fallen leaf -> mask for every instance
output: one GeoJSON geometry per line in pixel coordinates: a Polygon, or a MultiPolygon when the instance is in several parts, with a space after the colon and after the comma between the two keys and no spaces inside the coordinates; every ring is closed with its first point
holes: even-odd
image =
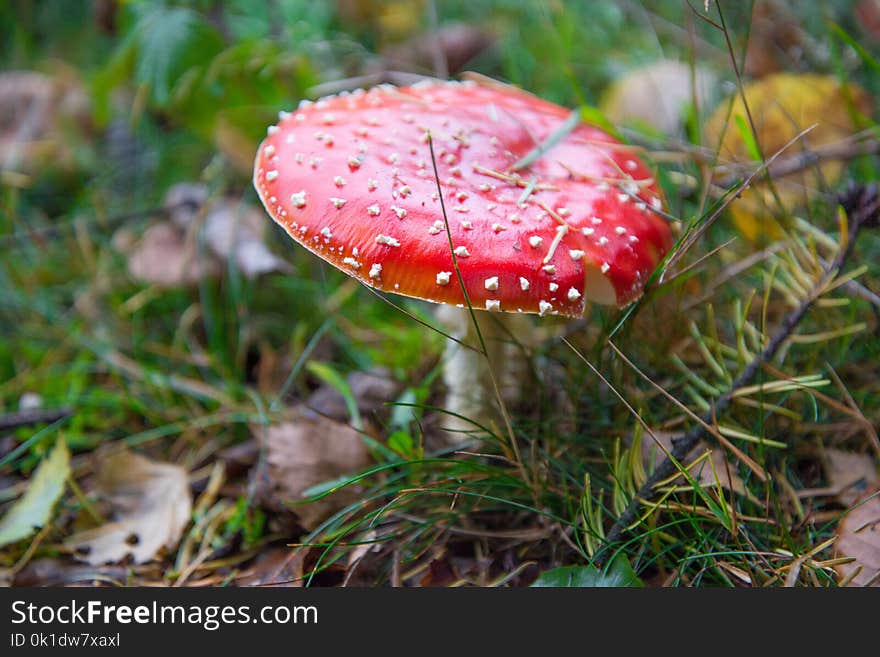
{"type": "Polygon", "coordinates": [[[267,225],[264,212],[231,199],[221,199],[209,205],[202,231],[207,244],[215,255],[223,260],[232,259],[239,271],[247,277],[252,278],[273,271],[291,272],[291,268],[286,262],[272,253],[263,242],[263,235],[267,225]]]}
{"type": "MultiPolygon", "coordinates": [[[[690,469],[690,473],[703,487],[712,487],[718,485],[725,489],[743,495],[751,497],[751,493],[746,489],[742,480],[738,475],[735,462],[729,461],[724,450],[720,448],[711,448],[705,442],[700,442],[694,448],[682,461],[683,465],[687,466],[706,452],[709,451],[709,459],[690,469]]],[[[644,435],[641,440],[642,455],[645,468],[648,473],[665,458],[665,453],[649,435],[644,435]]],[[[673,447],[672,440],[680,435],[666,432],[655,431],[654,434],[665,449],[671,451],[673,447]]]]}
{"type": "Polygon", "coordinates": [[[827,447],[824,451],[825,470],[831,491],[844,506],[850,506],[868,491],[880,486],[880,477],[878,477],[876,461],[870,454],[861,454],[827,447]]]}
{"type": "Polygon", "coordinates": [[[645,67],[634,69],[612,83],[605,92],[600,103],[600,108],[609,120],[616,124],[637,127],[649,126],[666,135],[676,135],[682,131],[685,108],[695,102],[694,81],[696,81],[696,99],[700,108],[705,108],[714,96],[717,83],[716,76],[706,68],[698,66],[694,69],[688,63],[672,60],[660,60],[645,67]]]}
{"type": "Polygon", "coordinates": [[[69,123],[85,127],[90,113],[88,96],[76,79],[72,70],[62,67],[58,74],[52,75],[31,71],[8,71],[0,74],[0,169],[33,172],[46,163],[51,163],[53,167],[68,166],[73,162],[73,153],[70,142],[62,129],[69,123]]]}
{"type": "Polygon", "coordinates": [[[211,254],[222,262],[232,259],[240,272],[250,278],[273,271],[291,272],[290,264],[272,253],[265,245],[263,237],[268,226],[264,212],[244,203],[239,199],[226,196],[210,200],[207,189],[204,185],[189,183],[180,183],[170,187],[163,202],[174,224],[182,230],[181,236],[190,234],[195,230],[199,230],[211,254]]]}
{"type": "Polygon", "coordinates": [[[183,467],[167,463],[160,463],[128,451],[118,451],[101,459],[98,475],[98,488],[111,502],[116,509],[117,519],[99,527],[78,533],[68,538],[65,544],[80,559],[94,565],[120,561],[131,555],[134,563],[141,564],[153,560],[163,547],[173,549],[179,541],[183,531],[190,519],[192,502],[187,473],[183,467]]]}
{"type": "Polygon", "coordinates": [[[150,226],[128,254],[128,269],[131,276],[138,281],[163,287],[172,287],[195,284],[203,278],[216,276],[220,273],[217,261],[200,253],[194,240],[187,242],[183,233],[171,223],[163,221],[150,226]]]}
{"type": "Polygon", "coordinates": [[[474,58],[494,44],[495,37],[491,32],[478,26],[462,23],[451,23],[441,26],[436,32],[429,31],[418,34],[404,42],[384,48],[381,53],[387,67],[392,70],[409,71],[420,71],[433,70],[435,66],[434,58],[439,55],[445,64],[447,73],[451,75],[459,72],[474,58]]]}
{"type": "MultiPolygon", "coordinates": [[[[352,372],[345,379],[352,398],[360,414],[367,417],[377,414],[386,415],[391,412],[391,407],[387,406],[388,402],[397,398],[402,388],[401,384],[392,377],[389,371],[381,368],[365,372],[352,372]]],[[[343,395],[338,389],[326,384],[320,386],[311,394],[306,402],[308,408],[324,416],[341,421],[349,420],[350,410],[343,395]]]]}
{"type": "Polygon", "coordinates": [[[837,571],[842,580],[849,578],[849,586],[865,586],[869,584],[880,587],[880,489],[877,489],[854,505],[838,525],[835,549],[838,556],[855,558],[854,562],[837,565],[837,571]]]}
{"type": "MultiPolygon", "coordinates": [[[[778,73],[748,84],[731,101],[723,101],[706,124],[706,142],[710,147],[719,146],[720,164],[745,163],[754,165],[753,141],[760,149],[765,158],[773,156],[802,131],[815,125],[801,140],[788,148],[781,157],[792,157],[807,150],[836,143],[855,133],[857,129],[851,111],[851,103],[857,113],[868,114],[871,106],[869,96],[856,85],[843,86],[833,75],[778,73]],[[744,94],[755,129],[753,140],[743,99],[744,94]]],[[[788,175],[774,177],[773,185],[782,207],[778,205],[773,191],[764,183],[757,181],[730,206],[731,215],[740,232],[749,240],[759,242],[768,237],[775,239],[783,236],[776,219],[780,212],[789,213],[796,207],[805,205],[827,185],[833,185],[840,177],[844,165],[840,160],[826,159],[819,164],[788,175]]]]}
{"type": "Polygon", "coordinates": [[[785,2],[778,0],[759,0],[753,5],[743,72],[750,77],[760,77],[782,70],[792,70],[802,66],[805,53],[817,46],[803,28],[796,12],[785,2]]]}
{"type": "Polygon", "coordinates": [[[291,510],[296,513],[302,526],[310,530],[335,511],[356,499],[358,486],[346,486],[318,500],[302,504],[291,504],[303,501],[305,492],[321,484],[330,484],[366,468],[373,461],[362,435],[348,425],[313,414],[300,413],[288,422],[252,428],[265,450],[265,466],[256,474],[261,501],[270,508],[291,510]]]}
{"type": "Polygon", "coordinates": [[[25,492],[19,500],[15,502],[0,522],[0,547],[28,537],[48,522],[54,507],[63,492],[66,480],[70,473],[70,454],[64,439],[60,437],[49,455],[43,459],[33,475],[25,492]]]}
{"type": "Polygon", "coordinates": [[[258,556],[251,565],[240,575],[235,580],[236,585],[243,587],[262,586],[285,587],[301,587],[303,583],[303,562],[305,555],[305,551],[288,548],[274,548],[258,556]]]}

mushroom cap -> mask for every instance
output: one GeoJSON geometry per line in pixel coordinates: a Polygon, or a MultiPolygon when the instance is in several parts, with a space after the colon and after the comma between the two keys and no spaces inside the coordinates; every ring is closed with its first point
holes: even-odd
{"type": "Polygon", "coordinates": [[[409,87],[381,86],[302,103],[294,113],[282,112],[258,149],[253,182],[267,211],[295,240],[330,263],[374,288],[439,303],[462,305],[466,302],[453,266],[452,250],[474,309],[582,316],[586,300],[622,306],[639,296],[648,277],[671,244],[671,229],[659,212],[663,204],[654,176],[633,150],[596,127],[580,123],[565,135],[563,126],[572,112],[508,85],[426,81],[409,87]],[[553,145],[529,165],[517,169],[514,165],[541,144],[553,145]],[[448,238],[432,162],[432,144],[448,221],[448,238]]]}

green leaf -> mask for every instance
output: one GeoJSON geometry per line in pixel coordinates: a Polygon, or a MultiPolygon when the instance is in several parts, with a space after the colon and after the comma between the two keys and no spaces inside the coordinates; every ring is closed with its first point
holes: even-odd
{"type": "Polygon", "coordinates": [[[51,453],[40,464],[32,477],[25,493],[10,509],[0,523],[0,546],[4,546],[28,537],[49,521],[54,506],[63,492],[66,480],[70,473],[70,453],[63,438],[59,438],[51,453]]]}
{"type": "Polygon", "coordinates": [[[641,582],[625,557],[620,554],[607,568],[605,573],[593,566],[568,566],[556,568],[542,573],[532,585],[532,587],[561,587],[570,588],[593,587],[629,587],[638,588],[644,586],[641,582]]]}
{"type": "Polygon", "coordinates": [[[760,161],[763,159],[754,134],[742,115],[737,114],[734,118],[736,123],[737,128],[743,143],[749,156],[756,161],[760,161]]]}
{"type": "Polygon", "coordinates": [[[137,81],[148,86],[155,101],[162,106],[171,99],[171,89],[185,72],[195,66],[204,67],[219,50],[221,45],[220,39],[194,10],[183,7],[169,7],[151,3],[134,5],[138,16],[134,31],[137,36],[137,58],[135,73],[137,81]]]}

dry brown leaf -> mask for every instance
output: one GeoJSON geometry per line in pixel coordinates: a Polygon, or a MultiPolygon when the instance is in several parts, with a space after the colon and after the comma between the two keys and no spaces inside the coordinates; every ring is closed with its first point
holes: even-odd
{"type": "Polygon", "coordinates": [[[301,587],[303,583],[303,562],[305,555],[305,551],[288,548],[274,548],[259,555],[254,561],[235,581],[236,585],[243,587],[262,586],[285,587],[301,587]]]}
{"type": "Polygon", "coordinates": [[[744,66],[745,74],[751,77],[759,77],[783,70],[790,70],[798,68],[804,58],[805,53],[816,46],[801,25],[802,21],[789,3],[782,0],[758,0],[753,6],[744,66]]]}
{"type": "Polygon", "coordinates": [[[144,563],[154,559],[162,548],[173,549],[179,541],[183,531],[190,519],[192,502],[187,473],[183,467],[167,463],[160,463],[128,451],[119,451],[102,458],[98,475],[98,487],[115,508],[117,519],[102,526],[75,534],[64,543],[80,559],[94,565],[121,561],[131,554],[134,563],[144,563]]]}
{"type": "MultiPolygon", "coordinates": [[[[385,368],[375,368],[366,372],[352,372],[346,378],[346,382],[361,414],[368,419],[377,414],[386,415],[390,413],[390,407],[386,404],[398,396],[402,388],[401,384],[385,368]]],[[[320,385],[309,397],[305,404],[309,409],[323,416],[342,421],[349,419],[349,411],[342,393],[328,385],[320,385]]]]}
{"type": "Polygon", "coordinates": [[[183,233],[170,223],[162,221],[150,226],[128,254],[128,268],[130,275],[138,281],[163,287],[171,287],[194,284],[203,278],[219,275],[218,262],[199,253],[197,246],[194,241],[187,242],[183,233]]]}
{"type": "Polygon", "coordinates": [[[217,277],[225,261],[232,259],[240,272],[249,278],[273,271],[291,272],[291,266],[269,250],[262,239],[267,226],[263,212],[236,199],[224,197],[209,202],[206,187],[191,183],[181,183],[170,188],[166,195],[165,206],[172,222],[159,221],[148,228],[140,240],[135,240],[125,228],[114,236],[114,246],[127,255],[129,274],[139,281],[162,287],[172,287],[194,284],[206,277],[217,277]],[[197,231],[201,231],[205,246],[200,246],[197,231]]]}
{"type": "MultiPolygon", "coordinates": [[[[802,139],[784,152],[783,157],[794,156],[806,150],[837,143],[857,132],[851,107],[861,114],[868,114],[871,107],[870,97],[856,85],[842,86],[835,77],[826,75],[781,73],[772,75],[746,85],[732,100],[720,103],[706,125],[706,142],[711,148],[718,144],[721,163],[752,163],[754,159],[743,133],[749,124],[743,100],[744,95],[755,127],[756,141],[766,159],[773,156],[804,130],[815,125],[802,139]]],[[[756,183],[729,207],[734,221],[744,237],[754,241],[782,236],[774,217],[780,211],[773,192],[766,184],[756,183]]],[[[774,189],[785,212],[804,205],[826,185],[833,185],[843,172],[843,162],[827,159],[818,166],[787,175],[774,177],[774,189]]]]}
{"type": "Polygon", "coordinates": [[[875,459],[869,454],[861,454],[827,447],[824,451],[825,463],[825,470],[831,491],[844,506],[850,506],[868,491],[880,486],[875,459]]]}
{"type": "MultiPolygon", "coordinates": [[[[681,463],[687,466],[706,452],[710,452],[709,458],[689,470],[702,486],[707,487],[719,485],[723,488],[742,495],[751,496],[736,470],[736,461],[728,460],[723,448],[710,448],[705,442],[699,442],[681,463]]],[[[643,435],[641,444],[643,461],[648,472],[665,458],[665,453],[650,435],[643,435]]],[[[673,447],[672,440],[681,434],[654,431],[654,434],[665,449],[670,451],[673,447]]]]}
{"type": "Polygon", "coordinates": [[[850,586],[864,586],[869,584],[880,587],[880,489],[877,489],[852,508],[841,521],[838,527],[838,535],[835,545],[837,555],[843,557],[852,557],[856,561],[836,566],[842,581],[847,579],[850,586]]]}
{"type": "Polygon", "coordinates": [[[685,108],[694,102],[694,81],[696,81],[696,97],[700,107],[704,108],[714,95],[717,82],[715,75],[703,67],[697,67],[693,72],[689,63],[672,60],[660,60],[647,66],[630,71],[612,83],[605,92],[599,107],[612,123],[635,126],[648,125],[667,135],[678,134],[682,128],[685,108]]]}
{"type": "Polygon", "coordinates": [[[474,58],[487,49],[491,47],[496,37],[489,31],[479,26],[462,23],[445,24],[437,30],[420,33],[404,42],[384,48],[381,53],[388,69],[404,71],[428,71],[435,67],[434,57],[438,55],[442,57],[449,75],[458,73],[474,58]]]}
{"type": "Polygon", "coordinates": [[[335,481],[344,476],[354,474],[368,466],[372,460],[361,433],[345,424],[319,416],[301,413],[290,421],[265,427],[257,426],[253,428],[265,451],[265,467],[257,474],[262,502],[271,508],[288,508],[296,513],[303,527],[311,529],[336,510],[356,499],[358,486],[347,486],[319,500],[303,504],[290,505],[303,499],[303,492],[319,484],[335,481]]]}
{"type": "Polygon", "coordinates": [[[202,231],[207,244],[215,255],[224,260],[233,259],[239,271],[249,278],[273,271],[290,271],[290,266],[283,260],[272,253],[263,242],[263,235],[267,225],[264,212],[230,199],[222,199],[209,206],[202,231]]]}
{"type": "Polygon", "coordinates": [[[52,76],[32,71],[10,71],[0,74],[0,169],[9,169],[29,172],[50,161],[54,167],[69,165],[72,161],[72,151],[62,129],[65,123],[86,125],[89,113],[89,99],[71,70],[62,69],[58,75],[52,76]]]}

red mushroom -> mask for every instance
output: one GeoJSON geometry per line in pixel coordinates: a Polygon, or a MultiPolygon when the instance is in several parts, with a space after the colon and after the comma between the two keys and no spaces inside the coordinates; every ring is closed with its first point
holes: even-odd
{"type": "MultiPolygon", "coordinates": [[[[653,174],[630,148],[594,126],[567,123],[571,111],[507,85],[428,81],[408,87],[383,86],[302,103],[295,113],[282,112],[278,125],[270,126],[256,158],[254,184],[269,214],[299,243],[332,264],[375,289],[460,307],[466,303],[453,263],[453,254],[474,310],[551,315],[582,316],[586,301],[623,306],[638,297],[649,275],[671,245],[671,230],[658,211],[663,205],[653,174]],[[448,222],[447,234],[428,141],[432,141],[448,222]],[[526,157],[542,145],[547,149],[537,157],[526,157]]],[[[466,415],[485,403],[486,392],[456,389],[462,377],[484,384],[485,359],[453,344],[461,362],[448,368],[446,380],[451,389],[449,410],[466,415]]],[[[480,312],[484,340],[510,339],[480,312]]]]}

